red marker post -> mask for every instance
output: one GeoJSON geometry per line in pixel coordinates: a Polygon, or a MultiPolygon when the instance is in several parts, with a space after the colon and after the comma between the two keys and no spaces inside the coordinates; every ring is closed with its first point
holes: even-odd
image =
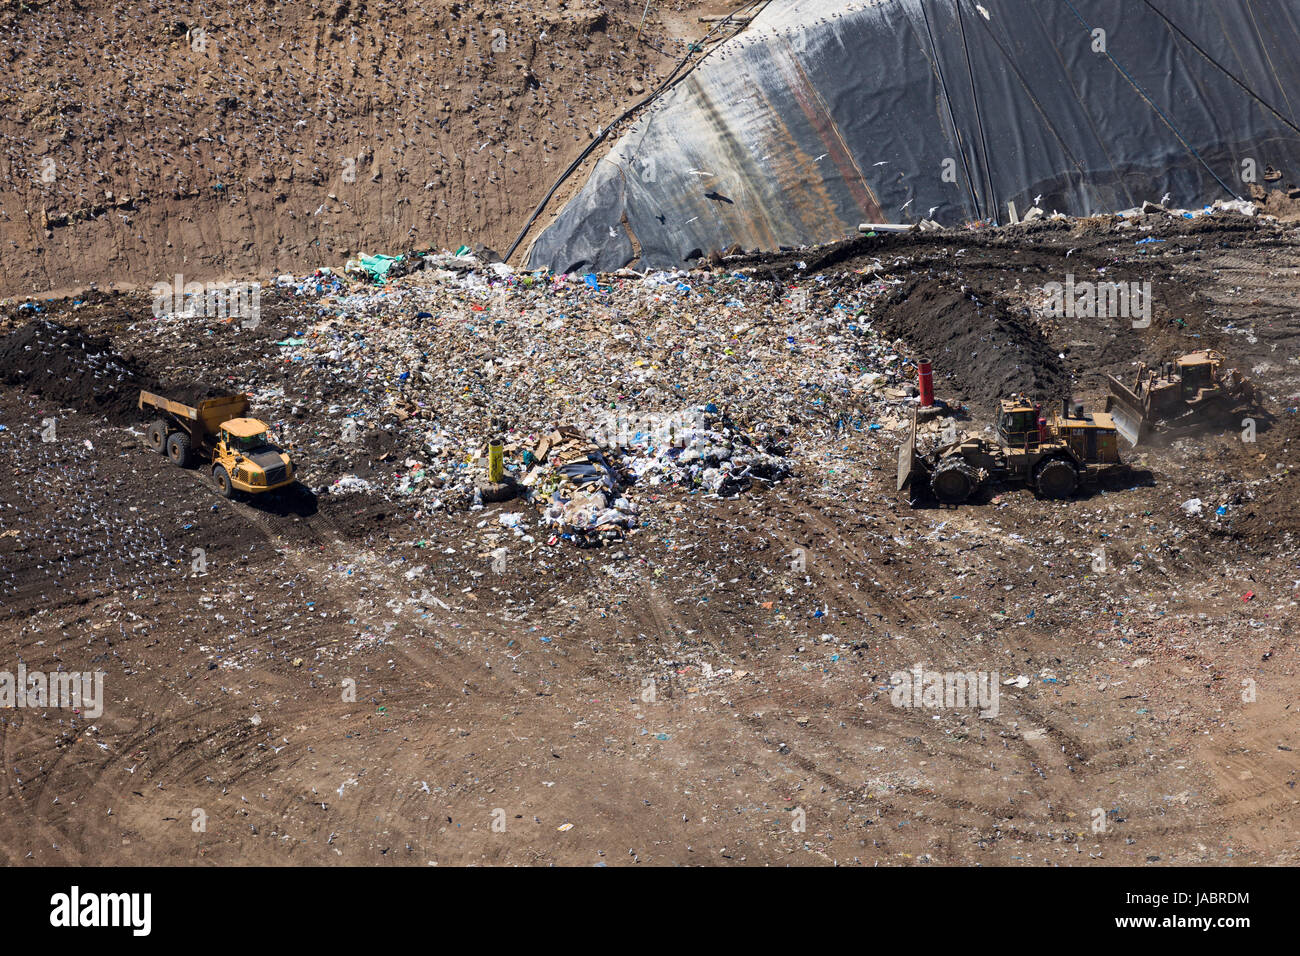
{"type": "Polygon", "coordinates": [[[925,408],[933,407],[934,401],[932,366],[930,360],[919,360],[918,365],[918,384],[920,396],[920,407],[925,408]]]}

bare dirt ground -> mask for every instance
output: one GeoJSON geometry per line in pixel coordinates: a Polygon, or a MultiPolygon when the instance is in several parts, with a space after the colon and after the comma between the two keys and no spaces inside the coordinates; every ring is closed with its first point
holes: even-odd
{"type": "Polygon", "coordinates": [[[738,4],[681,0],[647,6],[639,0],[545,0],[535,3],[437,0],[416,5],[358,0],[260,5],[33,1],[0,5],[0,241],[5,257],[0,296],[88,288],[147,288],[177,273],[198,281],[286,271],[301,273],[357,254],[486,245],[504,253],[527,214],[603,123],[653,89],[708,29],[697,16],[729,10],[738,4]]]}
{"type": "MultiPolygon", "coordinates": [[[[221,500],[201,472],[176,470],[90,401],[37,396],[20,382],[0,391],[0,656],[34,670],[104,668],[108,705],[97,721],[55,710],[7,709],[0,720],[0,863],[690,864],[1295,864],[1298,860],[1297,596],[1300,583],[1296,504],[1300,243],[1293,229],[1235,218],[1120,231],[1105,220],[873,240],[758,261],[783,284],[797,273],[841,285],[897,280],[873,321],[922,341],[939,369],[938,393],[984,419],[991,386],[1064,391],[1096,407],[1103,372],[1205,346],[1220,347],[1267,392],[1255,443],[1228,431],[1143,449],[1131,461],[1151,478],[1058,503],[1011,488],[974,507],[912,510],[894,494],[894,445],[846,429],[838,450],[799,440],[809,426],[790,416],[799,469],[793,479],[728,500],[664,489],[641,531],[615,547],[551,549],[488,574],[477,528],[508,506],[420,516],[377,495],[323,496],[276,509],[221,500]],[[1042,283],[1098,271],[1153,282],[1156,321],[1148,331],[1105,320],[1050,321],[1040,310],[1042,283]],[[998,716],[892,706],[889,676],[918,664],[934,670],[995,670],[1004,681],[998,716]],[[946,305],[927,326],[907,304],[914,294],[946,305]],[[853,474],[822,466],[832,450],[861,461],[853,474]],[[57,442],[39,440],[45,417],[59,421],[57,442]],[[1194,496],[1209,506],[1196,518],[1179,506],[1194,496]]],[[[104,295],[49,305],[48,317],[107,339],[144,379],[174,382],[185,356],[160,354],[128,328],[149,306],[136,297],[104,295]]],[[[31,315],[7,308],[0,334],[22,328],[31,315]]],[[[305,433],[333,397],[302,415],[305,433]]]]}

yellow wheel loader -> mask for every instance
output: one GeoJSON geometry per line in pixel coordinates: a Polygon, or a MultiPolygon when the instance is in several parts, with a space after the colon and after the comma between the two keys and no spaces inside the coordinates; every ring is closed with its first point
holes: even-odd
{"type": "Polygon", "coordinates": [[[178,467],[186,467],[197,459],[211,464],[211,471],[219,491],[225,498],[234,498],[241,493],[255,495],[287,489],[297,484],[294,468],[288,453],[270,443],[267,425],[258,419],[243,417],[250,404],[247,395],[228,395],[206,399],[192,406],[141,390],[138,403],[140,410],[153,409],[160,415],[146,427],[146,443],[154,451],[165,455],[178,467]]]}
{"type": "Polygon", "coordinates": [[[917,419],[914,413],[909,434],[899,451],[897,491],[908,490],[913,506],[929,496],[943,504],[960,505],[988,483],[1019,483],[1034,489],[1041,498],[1067,499],[1105,472],[1122,469],[1115,426],[1105,413],[1085,414],[1083,406],[1063,402],[1061,410],[1047,419],[1041,406],[1018,395],[1001,400],[994,440],[957,433],[953,428],[929,454],[918,451],[917,419]]]}

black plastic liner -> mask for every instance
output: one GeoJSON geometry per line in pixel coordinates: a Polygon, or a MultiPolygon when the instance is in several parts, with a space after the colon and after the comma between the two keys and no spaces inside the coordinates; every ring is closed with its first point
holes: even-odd
{"type": "Polygon", "coordinates": [[[851,236],[862,221],[910,223],[928,217],[946,225],[989,219],[1006,222],[1008,200],[1023,214],[1032,205],[1077,216],[1111,212],[1152,200],[1188,208],[1247,194],[1251,180],[1261,184],[1268,164],[1285,171],[1285,183],[1300,181],[1300,119],[1300,0],[783,0],[774,0],[743,34],[724,44],[654,104],[596,167],[584,187],[532,245],[528,266],[564,271],[609,271],[634,262],[640,267],[679,268],[691,257],[734,246],[763,251],[851,236]]]}

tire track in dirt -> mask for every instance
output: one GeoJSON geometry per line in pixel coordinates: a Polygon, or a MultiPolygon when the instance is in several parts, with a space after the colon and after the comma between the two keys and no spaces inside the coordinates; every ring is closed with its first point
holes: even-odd
{"type": "MultiPolygon", "coordinates": [[[[843,801],[862,790],[861,785],[849,782],[825,768],[826,761],[817,761],[803,755],[802,750],[818,750],[838,756],[841,761],[853,765],[861,762],[862,754],[850,750],[814,730],[804,729],[801,733],[812,737],[813,743],[796,742],[788,744],[784,758],[824,784],[833,793],[833,800],[843,801]]],[[[782,706],[780,698],[756,693],[751,695],[730,695],[742,704],[762,699],[766,711],[781,710],[780,717],[750,714],[739,719],[765,742],[797,740],[793,733],[775,726],[778,719],[789,719],[793,712],[791,708],[782,706]]],[[[876,591],[866,593],[844,589],[835,595],[838,600],[846,597],[861,611],[876,607],[894,611],[896,616],[902,609],[901,603],[887,599],[886,595],[903,591],[900,582],[891,577],[887,581],[876,584],[876,591]]],[[[846,568],[861,560],[861,551],[835,533],[829,518],[820,516],[802,531],[822,540],[835,542],[834,555],[845,559],[846,568]]],[[[881,712],[873,712],[873,719],[899,726],[896,732],[898,740],[908,739],[905,735],[926,727],[918,718],[893,713],[882,705],[881,712]]],[[[775,793],[785,790],[776,774],[752,760],[745,762],[775,793]]],[[[928,613],[922,613],[922,623],[934,634],[942,633],[940,622],[928,613]]],[[[951,809],[969,810],[977,804],[949,803],[945,797],[937,801],[951,809]]],[[[930,791],[917,790],[916,794],[933,803],[937,795],[930,791]]],[[[991,820],[1005,817],[993,807],[985,807],[991,820]]],[[[1035,797],[1046,803],[1048,794],[1040,788],[1034,788],[1035,797]]],[[[871,573],[882,574],[879,564],[866,564],[871,573]]],[[[975,761],[961,756],[957,761],[975,766],[975,761]]],[[[945,646],[951,651],[956,652],[955,642],[948,641],[945,646]]],[[[816,709],[801,701],[800,710],[816,709]]],[[[916,609],[908,607],[914,618],[916,609]]],[[[817,560],[826,561],[823,553],[817,560]]],[[[878,734],[883,728],[873,727],[878,734]]]]}
{"type": "MultiPolygon", "coordinates": [[[[1127,758],[1116,765],[1093,766],[1098,746],[1088,745],[1059,725],[1059,721],[1045,717],[1021,696],[1015,704],[1023,720],[1042,726],[1044,737],[1057,744],[1045,753],[1040,752],[1019,734],[1009,730],[1002,719],[991,720],[991,726],[1003,728],[1004,742],[1013,749],[1019,759],[1041,780],[1048,781],[1042,770],[1045,756],[1056,767],[1055,782],[1036,783],[1026,778],[1032,795],[1047,811],[1045,822],[1066,822],[1065,811],[1051,809],[1062,804],[1083,806],[1082,796],[1088,780],[1129,764],[1127,758]],[[1066,747],[1065,757],[1060,755],[1060,747],[1066,747]],[[1062,779],[1069,785],[1061,788],[1062,779]]],[[[943,647],[956,662],[962,658],[961,649],[955,639],[942,637],[951,628],[940,621],[925,606],[902,597],[906,588],[891,570],[893,566],[876,562],[867,566],[880,583],[876,597],[881,607],[899,617],[919,618],[925,633],[924,637],[916,636],[918,652],[943,647]]],[[[830,525],[835,516],[822,512],[816,519],[826,525],[819,529],[822,541],[829,543],[839,557],[858,552],[849,544],[848,549],[830,525]]],[[[976,806],[972,801],[916,790],[912,795],[955,809],[970,809],[976,806]]],[[[1101,750],[1111,752],[1122,750],[1126,742],[1122,737],[1101,743],[1101,750]]],[[[1006,811],[985,804],[980,809],[988,811],[992,820],[1006,819],[1006,811]]],[[[850,599],[859,592],[847,592],[850,599]]]]}

